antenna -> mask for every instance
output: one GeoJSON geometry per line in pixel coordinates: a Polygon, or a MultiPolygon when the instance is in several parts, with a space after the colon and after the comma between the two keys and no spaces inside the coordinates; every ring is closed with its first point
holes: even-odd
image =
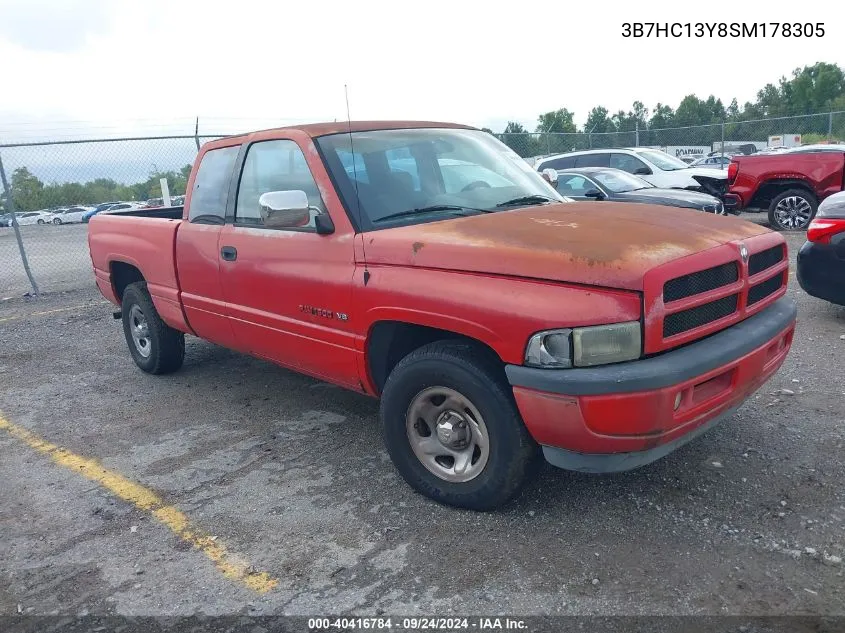
{"type": "MultiPolygon", "coordinates": [[[[354,150],[348,94],[348,87],[344,83],[344,88],[347,116],[348,132],[352,157],[353,174],[355,194],[355,201],[359,227],[363,226],[362,216],[357,175],[356,159],[354,150]]],[[[364,262],[364,269],[363,278],[365,287],[370,279],[370,274],[367,267],[366,248],[366,241],[362,234],[362,249],[364,262]]]]}

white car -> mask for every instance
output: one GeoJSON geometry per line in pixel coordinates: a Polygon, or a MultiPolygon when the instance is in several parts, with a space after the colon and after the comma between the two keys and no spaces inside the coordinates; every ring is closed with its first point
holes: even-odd
{"type": "Polygon", "coordinates": [[[537,162],[534,167],[538,172],[550,168],[557,170],[584,167],[607,167],[619,169],[638,176],[656,187],[663,188],[689,189],[713,194],[725,190],[727,182],[727,175],[725,171],[702,167],[692,167],[665,152],[650,148],[619,148],[617,149],[599,149],[574,152],[547,157],[537,162]]]}
{"type": "Polygon", "coordinates": [[[16,218],[18,225],[22,225],[44,224],[49,223],[52,215],[49,211],[32,211],[30,212],[20,212],[16,214],[16,218]]]}
{"type": "Polygon", "coordinates": [[[59,225],[63,224],[78,223],[82,222],[83,215],[92,210],[92,207],[75,206],[65,209],[61,209],[52,214],[50,221],[54,224],[59,225]]]}
{"type": "Polygon", "coordinates": [[[117,204],[116,204],[103,211],[101,211],[99,215],[116,213],[118,212],[142,208],[143,205],[141,203],[133,202],[122,202],[117,204]]]}

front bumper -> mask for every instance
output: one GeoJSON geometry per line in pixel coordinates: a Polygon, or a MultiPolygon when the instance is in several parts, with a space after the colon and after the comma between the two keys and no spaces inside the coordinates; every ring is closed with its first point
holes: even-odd
{"type": "Polygon", "coordinates": [[[806,242],[799,251],[797,257],[797,278],[800,286],[807,294],[836,304],[845,306],[845,260],[840,253],[845,252],[845,245],[821,244],[806,242]]]}
{"type": "Polygon", "coordinates": [[[795,303],[784,298],[755,315],[727,329],[682,347],[649,358],[599,367],[551,370],[509,365],[505,368],[522,418],[535,440],[542,445],[547,460],[558,467],[589,472],[611,472],[630,469],[659,459],[728,415],[764,383],[782,364],[791,345],[796,317],[795,303]]]}

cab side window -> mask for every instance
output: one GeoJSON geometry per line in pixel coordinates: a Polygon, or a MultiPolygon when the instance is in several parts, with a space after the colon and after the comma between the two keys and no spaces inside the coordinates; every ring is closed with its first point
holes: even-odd
{"type": "Polygon", "coordinates": [[[232,146],[207,151],[201,160],[193,186],[191,202],[189,212],[189,222],[223,224],[230,182],[239,150],[239,146],[232,146]]]}
{"type": "Polygon", "coordinates": [[[639,169],[643,168],[648,169],[647,165],[639,159],[628,154],[612,153],[610,161],[610,167],[618,169],[633,174],[639,169]]]}
{"type": "Polygon", "coordinates": [[[246,226],[265,227],[259,201],[263,193],[285,191],[303,191],[307,197],[310,212],[308,220],[300,225],[287,227],[272,227],[296,230],[315,230],[315,216],[327,210],[300,147],[292,140],[272,140],[254,143],[249,148],[246,155],[238,189],[235,217],[235,223],[246,226]]]}

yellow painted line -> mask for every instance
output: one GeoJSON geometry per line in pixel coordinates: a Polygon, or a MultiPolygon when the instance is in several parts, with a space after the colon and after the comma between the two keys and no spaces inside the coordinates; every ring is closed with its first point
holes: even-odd
{"type": "Polygon", "coordinates": [[[105,468],[96,461],[76,454],[40,438],[26,429],[10,422],[0,414],[0,429],[42,454],[48,456],[57,464],[103,486],[118,497],[140,509],[149,513],[181,539],[199,550],[212,561],[225,578],[241,582],[258,593],[266,593],[277,585],[279,581],[265,572],[255,571],[252,566],[236,558],[216,539],[191,524],[189,518],[178,509],[165,503],[156,493],[121,475],[105,468]]]}
{"type": "Polygon", "coordinates": [[[33,317],[49,315],[56,313],[74,310],[90,307],[93,304],[82,305],[60,308],[20,315],[15,315],[8,317],[0,318],[0,323],[33,317]]]}

